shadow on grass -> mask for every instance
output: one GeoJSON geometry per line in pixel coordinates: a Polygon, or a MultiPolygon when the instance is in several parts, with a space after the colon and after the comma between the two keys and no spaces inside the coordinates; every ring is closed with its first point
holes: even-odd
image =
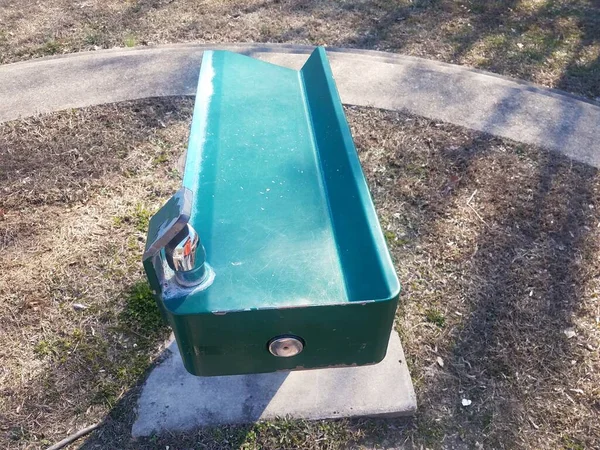
{"type": "MultiPolygon", "coordinates": [[[[516,446],[581,448],[594,447],[600,440],[594,425],[599,403],[592,392],[575,400],[567,394],[586,380],[588,390],[594,384],[584,364],[590,353],[578,342],[566,338],[564,331],[576,327],[575,321],[586,314],[588,284],[597,274],[596,262],[598,245],[593,229],[597,224],[598,170],[554,154],[480,134],[462,132],[452,127],[418,119],[422,123],[420,133],[428,136],[418,152],[409,146],[393,150],[377,163],[388,170],[370,172],[369,180],[384,223],[390,227],[391,245],[405,289],[400,308],[401,328],[419,399],[419,413],[407,431],[396,436],[397,442],[407,439],[415,444],[496,448],[512,448],[516,446]],[[421,311],[425,330],[411,336],[416,311],[421,311]],[[440,127],[458,135],[453,143],[439,139],[440,127]],[[460,212],[472,198],[470,219],[460,212]],[[473,401],[470,407],[461,406],[462,398],[473,401]],[[440,357],[444,367],[435,362],[440,357]]],[[[404,422],[390,422],[400,428],[407,426],[404,422]]],[[[593,320],[588,308],[587,322],[593,320]]],[[[385,130],[385,122],[378,127],[385,130]]]]}
{"type": "MultiPolygon", "coordinates": [[[[347,16],[352,34],[332,45],[343,47],[353,47],[411,53],[445,61],[463,64],[518,78],[522,78],[592,98],[600,97],[600,57],[598,53],[600,30],[600,3],[583,1],[545,0],[540,2],[509,0],[475,0],[465,1],[443,0],[420,0],[411,2],[365,1],[350,1],[328,4],[317,0],[299,1],[282,2],[284,9],[308,18],[321,17],[325,20],[334,14],[347,16]]],[[[270,30],[263,37],[266,42],[285,42],[303,37],[316,44],[327,44],[318,40],[318,32],[305,28],[270,30]]],[[[272,9],[272,2],[252,6],[252,11],[272,9]]]]}
{"type": "MultiPolygon", "coordinates": [[[[559,402],[566,411],[568,401],[548,392],[567,390],[578,383],[572,360],[583,360],[575,345],[565,338],[564,330],[573,326],[572,319],[579,309],[582,298],[585,265],[593,264],[597,247],[586,240],[595,218],[587,206],[595,204],[592,189],[597,174],[593,168],[575,167],[563,157],[551,154],[544,157],[536,179],[502,207],[507,213],[491,223],[479,237],[472,262],[474,285],[464,294],[471,307],[470,316],[459,333],[452,353],[448,355],[453,364],[453,374],[458,380],[454,412],[486,435],[484,445],[512,447],[518,445],[527,428],[550,427],[556,416],[554,409],[559,402]],[[481,406],[468,410],[460,406],[460,398],[466,398],[481,406]],[[494,398],[490,398],[490,389],[496,390],[494,398]]],[[[581,441],[594,437],[579,435],[581,441]]]]}
{"type": "Polygon", "coordinates": [[[599,245],[591,231],[598,221],[597,170],[556,154],[455,127],[397,113],[368,112],[360,108],[347,109],[367,177],[394,256],[404,285],[399,326],[419,399],[419,412],[413,420],[346,420],[315,422],[283,420],[254,425],[200,429],[195,432],[128,441],[137,389],[127,394],[113,410],[105,426],[86,442],[84,449],[117,445],[123,448],[152,448],[160,446],[222,448],[341,448],[354,445],[435,446],[510,448],[521,445],[578,448],[598,444],[600,437],[594,429],[598,403],[593,394],[574,398],[568,394],[585,379],[586,349],[563,332],[577,326],[575,322],[585,314],[585,288],[596,273],[595,262],[599,245]],[[462,405],[463,398],[473,402],[468,408],[462,405]],[[435,362],[438,356],[444,363],[444,368],[435,362]],[[464,204],[471,198],[472,210],[464,204]]]}
{"type": "MultiPolygon", "coordinates": [[[[352,108],[347,109],[369,183],[404,286],[399,324],[419,399],[419,412],[415,420],[367,420],[307,422],[283,420],[248,426],[209,428],[191,433],[132,441],[130,434],[139,387],[144,380],[153,354],[168,332],[160,324],[160,316],[146,284],[139,275],[108,301],[124,306],[122,310],[95,306],[83,311],[82,325],[36,346],[36,354],[53,362],[44,374],[14,394],[33,393],[21,407],[42,421],[44,416],[63,418],[83,415],[88,409],[110,407],[110,412],[102,427],[88,438],[83,448],[152,448],[169,445],[173,448],[334,448],[361,443],[379,445],[452,446],[474,447],[477,443],[494,448],[528,445],[534,447],[594,448],[600,441],[596,424],[600,403],[594,391],[580,384],[591,380],[586,368],[585,330],[576,331],[581,336],[568,340],[563,331],[578,327],[584,317],[590,282],[599,277],[596,265],[598,242],[593,230],[599,221],[597,170],[559,155],[403,114],[352,108]],[[86,401],[71,405],[73,391],[86,401]],[[473,401],[470,407],[461,406],[462,398],[473,401]],[[100,332],[95,323],[110,324],[100,332]],[[445,367],[435,362],[439,356],[445,367]]],[[[40,440],[38,424],[32,430],[18,424],[9,431],[16,441],[40,440]]],[[[144,126],[156,126],[156,121],[149,117],[144,126]]]]}

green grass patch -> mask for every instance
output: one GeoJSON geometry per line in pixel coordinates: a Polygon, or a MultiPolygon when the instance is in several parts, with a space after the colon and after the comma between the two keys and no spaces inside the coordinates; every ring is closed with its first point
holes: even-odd
{"type": "Polygon", "coordinates": [[[61,49],[61,45],[60,44],[56,39],[52,39],[48,41],[47,41],[42,48],[43,53],[49,55],[53,55],[59,53],[61,49]]]}
{"type": "Polygon", "coordinates": [[[165,151],[161,151],[158,155],[154,157],[153,162],[154,165],[160,165],[168,161],[169,159],[169,154],[165,151]]]}
{"type": "Polygon", "coordinates": [[[435,308],[431,308],[426,311],[425,316],[427,322],[434,324],[439,327],[441,328],[445,326],[446,319],[442,312],[439,310],[435,308]]]}
{"type": "Polygon", "coordinates": [[[285,418],[275,420],[266,422],[261,422],[244,431],[244,438],[239,448],[246,450],[272,449],[283,448],[316,448],[337,449],[344,448],[354,439],[345,421],[310,422],[285,418]]]}
{"type": "Polygon", "coordinates": [[[581,443],[574,439],[568,436],[566,436],[562,438],[563,444],[565,450],[585,450],[586,447],[581,443]]]}
{"type": "Polygon", "coordinates": [[[100,33],[96,32],[88,32],[84,38],[84,42],[86,45],[93,46],[100,46],[102,42],[102,37],[100,33]]]}
{"type": "Polygon", "coordinates": [[[133,216],[135,227],[138,231],[143,232],[147,232],[150,218],[152,217],[153,213],[141,203],[138,203],[135,208],[133,216]]]}
{"type": "Polygon", "coordinates": [[[123,40],[123,45],[124,43],[125,47],[135,47],[137,44],[137,39],[134,35],[130,34],[128,34],[123,40]]]}
{"type": "Polygon", "coordinates": [[[43,358],[48,357],[52,358],[63,359],[69,351],[73,346],[73,343],[68,339],[62,338],[49,340],[45,339],[40,341],[36,344],[34,348],[34,352],[38,357],[43,358]]]}
{"type": "Polygon", "coordinates": [[[132,286],[127,295],[125,308],[122,316],[124,324],[131,329],[145,336],[155,336],[159,333],[164,332],[166,327],[150,287],[146,281],[140,281],[132,286]]]}
{"type": "Polygon", "coordinates": [[[133,225],[136,230],[142,233],[147,233],[150,219],[154,213],[142,203],[137,203],[132,210],[125,215],[115,216],[112,219],[113,226],[120,228],[126,225],[133,225]]]}
{"type": "Polygon", "coordinates": [[[432,420],[421,417],[417,422],[417,433],[422,440],[428,445],[433,446],[442,442],[444,437],[444,431],[442,426],[432,420]]]}

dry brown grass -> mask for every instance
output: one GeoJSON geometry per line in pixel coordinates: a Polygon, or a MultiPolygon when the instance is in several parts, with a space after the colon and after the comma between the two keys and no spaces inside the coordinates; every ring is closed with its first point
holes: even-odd
{"type": "Polygon", "coordinates": [[[0,446],[4,448],[41,448],[88,424],[105,419],[103,427],[88,438],[84,448],[322,448],[376,446],[423,448],[483,448],[579,449],[600,447],[600,303],[599,298],[600,204],[598,171],[558,155],[421,118],[362,108],[347,108],[348,117],[403,286],[398,324],[419,400],[419,411],[414,421],[376,420],[301,422],[284,420],[246,427],[228,427],[132,442],[129,436],[138,384],[161,347],[165,333],[156,320],[156,311],[145,287],[139,261],[147,217],[179,185],[173,167],[186,142],[192,103],[190,99],[164,99],[95,107],[0,125],[0,237],[0,446]],[[74,310],[75,302],[88,306],[86,310],[74,310]],[[470,407],[461,406],[462,398],[473,400],[470,407]],[[566,329],[572,329],[576,335],[568,339],[566,329]]]}
{"type": "Polygon", "coordinates": [[[145,326],[151,319],[137,320],[146,293],[139,261],[149,214],[176,189],[178,179],[172,173],[173,161],[185,146],[191,101],[166,100],[161,102],[147,101],[122,107],[106,106],[89,110],[72,111],[0,125],[0,184],[2,191],[0,202],[0,305],[1,311],[0,356],[0,423],[2,447],[42,445],[83,425],[101,419],[145,370],[157,350],[164,331],[145,326]],[[75,310],[75,304],[83,304],[87,309],[75,310]]]}
{"type": "Polygon", "coordinates": [[[366,48],[392,51],[481,68],[595,98],[600,96],[600,6],[596,0],[246,0],[177,0],[127,0],[49,0],[42,2],[31,0],[1,0],[0,5],[0,64],[47,55],[103,48],[195,41],[204,42],[278,42],[366,48]]]}
{"type": "Polygon", "coordinates": [[[388,113],[358,110],[350,113],[355,136],[382,220],[386,223],[404,292],[399,323],[420,401],[417,435],[420,441],[428,433],[432,442],[461,440],[471,448],[479,443],[485,448],[595,448],[600,446],[600,381],[598,348],[600,343],[599,253],[598,172],[561,156],[463,130],[456,127],[388,113]],[[568,340],[564,332],[568,329],[576,330],[576,336],[568,340]],[[462,398],[473,400],[470,407],[461,406],[462,398]],[[439,356],[445,367],[436,363],[439,356]]]}

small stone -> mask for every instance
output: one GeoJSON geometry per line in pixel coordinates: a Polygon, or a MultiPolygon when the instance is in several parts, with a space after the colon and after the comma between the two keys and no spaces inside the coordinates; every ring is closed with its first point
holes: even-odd
{"type": "Polygon", "coordinates": [[[443,368],[444,366],[444,362],[442,358],[438,356],[436,359],[438,365],[443,368]]]}
{"type": "Polygon", "coordinates": [[[76,303],[72,305],[74,310],[78,311],[87,309],[88,307],[85,305],[78,303],[76,303]]]}
{"type": "Polygon", "coordinates": [[[461,404],[462,402],[462,406],[467,407],[471,405],[472,403],[473,402],[469,399],[464,399],[463,397],[461,404]]]}
{"type": "Polygon", "coordinates": [[[575,330],[572,328],[568,328],[564,330],[563,329],[563,334],[568,338],[566,339],[570,339],[576,336],[577,335],[575,330]]]}

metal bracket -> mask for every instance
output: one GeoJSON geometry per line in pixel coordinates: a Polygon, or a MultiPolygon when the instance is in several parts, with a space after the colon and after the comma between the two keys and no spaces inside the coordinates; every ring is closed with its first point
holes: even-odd
{"type": "Polygon", "coordinates": [[[165,258],[168,265],[175,273],[175,281],[184,286],[194,286],[204,281],[206,270],[205,266],[206,254],[198,235],[194,228],[189,224],[193,197],[192,191],[186,188],[181,188],[150,220],[146,247],[143,257],[144,267],[152,267],[156,275],[155,259],[161,259],[163,248],[165,258]]]}

